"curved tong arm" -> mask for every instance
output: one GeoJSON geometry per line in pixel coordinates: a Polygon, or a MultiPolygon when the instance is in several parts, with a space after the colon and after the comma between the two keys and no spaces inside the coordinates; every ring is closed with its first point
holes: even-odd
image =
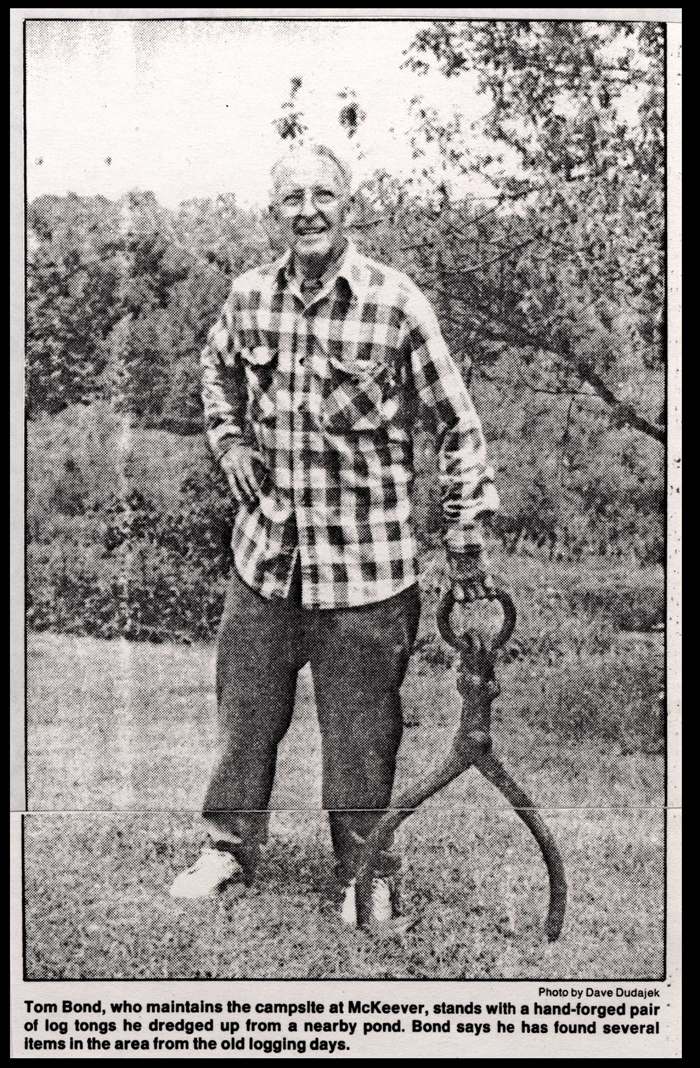
{"type": "Polygon", "coordinates": [[[566,908],[567,894],[567,886],[562,859],[555,841],[549,829],[527,794],[520,788],[497,758],[488,753],[474,762],[479,770],[489,782],[497,788],[509,802],[517,814],[530,830],[539,846],[548,871],[550,889],[548,914],[545,926],[545,932],[549,941],[556,941],[561,933],[566,908]]]}
{"type": "Polygon", "coordinates": [[[442,764],[402,792],[391,809],[384,813],[365,842],[357,869],[358,888],[362,888],[373,869],[377,855],[397,827],[425,801],[447,785],[474,764],[511,804],[537,841],[548,869],[550,894],[546,933],[549,941],[557,940],[561,931],[566,905],[567,890],[562,860],[553,837],[530,799],[513,780],[499,760],[491,754],[490,720],[491,703],[500,691],[494,675],[494,667],[498,651],[509,639],[515,627],[516,609],[511,597],[503,591],[495,590],[490,598],[499,602],[503,611],[503,621],[497,635],[489,641],[474,632],[457,635],[451,624],[451,613],[456,602],[451,590],[444,595],[438,607],[436,618],[438,629],[443,639],[461,653],[459,689],[463,699],[461,720],[450,751],[442,764]]]}

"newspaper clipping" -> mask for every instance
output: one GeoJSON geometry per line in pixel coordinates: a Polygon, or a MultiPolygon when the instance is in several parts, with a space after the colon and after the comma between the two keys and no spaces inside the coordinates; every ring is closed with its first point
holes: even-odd
{"type": "Polygon", "coordinates": [[[12,9],[13,792],[11,817],[12,1057],[680,1058],[680,341],[680,9],[210,9],[12,9]]]}

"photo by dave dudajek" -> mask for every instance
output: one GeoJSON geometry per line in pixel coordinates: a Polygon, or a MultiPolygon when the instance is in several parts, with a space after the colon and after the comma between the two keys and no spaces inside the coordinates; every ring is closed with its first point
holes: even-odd
{"type": "Polygon", "coordinates": [[[507,1055],[509,1038],[547,1035],[554,1049],[634,1055],[633,1036],[668,1034],[660,1004],[673,974],[667,936],[676,914],[667,869],[677,795],[666,742],[676,736],[668,686],[670,553],[667,467],[675,455],[668,291],[672,226],[668,72],[679,29],[665,18],[541,18],[187,17],[174,10],[159,17],[26,17],[22,23],[25,73],[26,787],[21,833],[24,984],[93,983],[87,998],[65,988],[69,1003],[101,1006],[64,1014],[50,985],[32,992],[33,1050],[48,1049],[52,1002],[64,1042],[125,1040],[104,1050],[340,1054],[390,1031],[446,1055],[461,1034],[507,1055]],[[288,997],[252,995],[251,981],[293,981],[288,997]],[[154,997],[120,982],[188,982],[154,997]],[[429,980],[446,984],[439,996],[405,985],[429,980]],[[487,994],[463,981],[510,983],[487,994]]]}

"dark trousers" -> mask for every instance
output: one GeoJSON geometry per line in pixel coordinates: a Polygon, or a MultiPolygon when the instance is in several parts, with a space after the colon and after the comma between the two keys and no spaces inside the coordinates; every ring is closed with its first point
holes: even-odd
{"type": "MultiPolygon", "coordinates": [[[[218,637],[217,662],[217,690],[222,750],[207,791],[203,814],[215,839],[248,845],[267,840],[268,807],[273,784],[278,746],[291,723],[298,670],[310,662],[322,741],[323,786],[322,803],[329,813],[332,840],[342,878],[351,874],[359,846],[390,802],[403,723],[399,691],[419,625],[420,603],[417,585],[385,601],[350,609],[302,609],[298,571],[289,598],[266,600],[246,586],[233,569],[218,637]]],[[[388,871],[397,866],[389,851],[378,863],[388,871]]]]}

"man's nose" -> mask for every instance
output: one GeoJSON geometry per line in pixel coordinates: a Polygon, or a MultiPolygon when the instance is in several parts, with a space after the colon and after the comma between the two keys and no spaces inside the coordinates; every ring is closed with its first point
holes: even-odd
{"type": "Polygon", "coordinates": [[[303,195],[303,199],[299,210],[299,214],[304,217],[312,217],[318,212],[314,200],[313,191],[306,191],[303,195]]]}

